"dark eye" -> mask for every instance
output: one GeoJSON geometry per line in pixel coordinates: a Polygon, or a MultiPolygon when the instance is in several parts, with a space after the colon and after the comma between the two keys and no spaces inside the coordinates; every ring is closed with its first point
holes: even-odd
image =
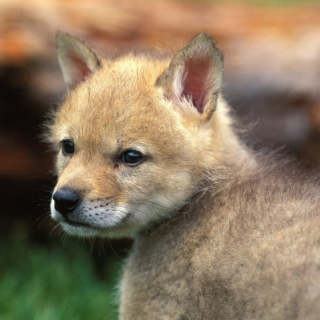
{"type": "Polygon", "coordinates": [[[62,153],[67,156],[73,155],[74,153],[74,143],[72,141],[68,140],[63,140],[62,143],[62,153]]]}
{"type": "Polygon", "coordinates": [[[121,156],[121,161],[126,164],[129,165],[137,165],[141,163],[144,159],[144,157],[142,153],[138,151],[132,150],[126,150],[121,156]]]}

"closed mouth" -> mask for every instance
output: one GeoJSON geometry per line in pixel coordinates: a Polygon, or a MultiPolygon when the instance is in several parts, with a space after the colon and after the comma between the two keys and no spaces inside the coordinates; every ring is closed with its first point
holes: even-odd
{"type": "Polygon", "coordinates": [[[69,225],[77,227],[82,227],[91,228],[93,227],[88,224],[83,223],[67,219],[62,222],[65,223],[69,225]]]}

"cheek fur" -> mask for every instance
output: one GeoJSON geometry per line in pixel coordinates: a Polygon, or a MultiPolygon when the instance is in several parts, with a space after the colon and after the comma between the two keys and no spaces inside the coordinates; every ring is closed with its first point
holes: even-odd
{"type": "Polygon", "coordinates": [[[158,206],[165,211],[170,211],[174,208],[178,207],[188,199],[193,192],[192,183],[192,178],[191,173],[180,168],[158,167],[154,166],[147,169],[149,170],[143,170],[131,177],[122,177],[120,183],[123,189],[123,201],[136,206],[139,205],[146,207],[149,205],[158,206]]]}

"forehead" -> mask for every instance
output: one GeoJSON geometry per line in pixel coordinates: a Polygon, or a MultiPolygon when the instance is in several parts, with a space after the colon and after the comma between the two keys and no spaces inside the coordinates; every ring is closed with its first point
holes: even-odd
{"type": "Polygon", "coordinates": [[[172,117],[168,117],[167,112],[171,111],[165,104],[161,98],[161,93],[155,85],[157,79],[168,65],[167,61],[153,61],[131,57],[117,61],[110,65],[106,64],[93,77],[70,92],[56,117],[56,122],[60,136],[65,135],[75,136],[83,140],[88,139],[100,141],[102,134],[104,139],[114,139],[120,136],[128,141],[133,141],[138,138],[145,137],[155,134],[153,128],[157,126],[157,136],[161,131],[165,132],[173,126],[172,117]]]}

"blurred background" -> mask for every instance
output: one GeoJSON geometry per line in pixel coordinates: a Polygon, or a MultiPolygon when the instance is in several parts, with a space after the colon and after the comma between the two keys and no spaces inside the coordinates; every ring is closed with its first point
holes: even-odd
{"type": "Polygon", "coordinates": [[[0,237],[0,319],[116,319],[117,287],[122,264],[131,241],[113,241],[105,240],[85,241],[66,237],[49,219],[49,201],[55,178],[53,172],[53,156],[45,143],[41,141],[41,125],[50,111],[54,109],[65,91],[56,56],[55,37],[58,30],[66,31],[84,39],[99,53],[120,51],[125,49],[154,47],[177,50],[198,32],[206,31],[212,34],[225,55],[225,79],[223,92],[244,126],[251,130],[245,136],[255,148],[281,149],[281,152],[292,157],[304,167],[317,169],[320,164],[320,2],[304,0],[287,1],[283,0],[222,1],[196,0],[92,0],[88,1],[62,0],[0,0],[0,237]]]}

